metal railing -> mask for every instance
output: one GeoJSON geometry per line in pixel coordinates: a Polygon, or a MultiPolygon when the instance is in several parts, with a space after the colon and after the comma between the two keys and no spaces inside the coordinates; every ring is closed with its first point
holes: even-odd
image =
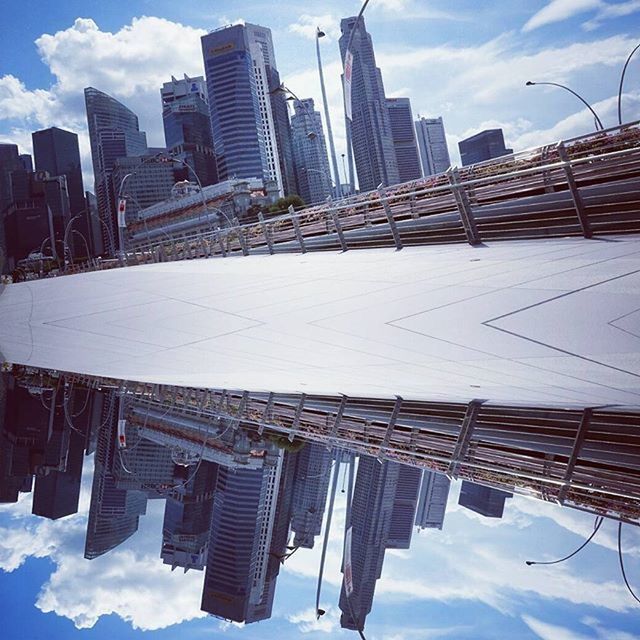
{"type": "MultiPolygon", "coordinates": [[[[462,242],[474,245],[490,241],[566,236],[584,236],[640,232],[640,129],[637,122],[461,168],[452,167],[446,173],[316,206],[247,224],[210,231],[167,236],[153,242],[140,242],[126,251],[125,262],[129,265],[202,258],[314,251],[341,251],[364,248],[413,246],[462,242]]],[[[97,264],[77,265],[67,273],[121,266],[114,258],[97,264]]]]}

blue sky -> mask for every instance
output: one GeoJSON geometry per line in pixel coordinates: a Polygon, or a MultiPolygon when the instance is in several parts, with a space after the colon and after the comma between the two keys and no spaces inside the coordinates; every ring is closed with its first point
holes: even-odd
{"type": "MultiPolygon", "coordinates": [[[[593,104],[606,125],[615,125],[617,88],[622,64],[637,42],[640,13],[639,0],[503,0],[483,3],[472,0],[372,0],[366,13],[367,27],[371,34],[388,95],[411,97],[414,115],[443,116],[453,160],[457,159],[457,141],[486,127],[502,126],[508,146],[521,149],[592,131],[593,119],[576,99],[564,91],[547,87],[524,87],[526,80],[567,82],[593,104]]],[[[339,153],[345,147],[341,113],[340,65],[337,42],[340,18],[357,12],[360,1],[284,2],[175,0],[86,1],[4,0],[2,34],[0,41],[0,140],[17,142],[23,151],[30,151],[30,131],[55,124],[79,132],[87,185],[92,188],[82,89],[90,84],[115,96],[136,111],[152,146],[163,146],[159,86],[173,75],[202,73],[199,37],[208,30],[242,19],[269,26],[273,32],[278,66],[287,85],[298,95],[320,99],[313,36],[317,24],[330,35],[321,42],[334,130],[339,153]]],[[[630,66],[625,85],[624,120],[640,118],[640,56],[630,66]]]]}
{"type": "MultiPolygon", "coordinates": [[[[593,516],[518,496],[507,502],[503,520],[486,519],[456,505],[460,484],[453,483],[443,531],[414,532],[411,551],[388,550],[365,631],[369,640],[493,639],[558,640],[632,640],[640,636],[637,607],[622,585],[615,550],[615,524],[606,521],[591,545],[570,562],[553,567],[525,567],[525,558],[554,559],[577,547],[593,529],[593,516]]],[[[30,516],[31,497],[25,494],[18,505],[0,505],[0,590],[4,640],[46,637],[50,640],[73,638],[108,639],[230,638],[265,640],[302,637],[312,640],[355,637],[354,633],[340,629],[337,604],[341,579],[340,566],[344,510],[343,495],[339,493],[331,534],[321,603],[328,613],[316,624],[313,609],[320,544],[312,551],[301,549],[287,561],[279,577],[272,619],[244,627],[229,625],[199,612],[203,573],[172,571],[159,558],[163,508],[162,501],[152,501],[136,535],[112,552],[91,562],[82,558],[91,480],[91,459],[86,462],[79,514],[53,522],[30,516]]],[[[640,532],[628,526],[624,532],[625,563],[632,583],[640,588],[640,532]]]]}

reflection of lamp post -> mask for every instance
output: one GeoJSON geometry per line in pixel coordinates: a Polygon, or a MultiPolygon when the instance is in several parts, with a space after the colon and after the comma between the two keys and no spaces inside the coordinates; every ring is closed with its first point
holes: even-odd
{"type": "Polygon", "coordinates": [[[564,85],[558,83],[550,82],[537,82],[527,81],[525,86],[546,85],[553,86],[561,88],[569,92],[576,97],[590,110],[594,117],[596,122],[596,128],[601,130],[605,130],[602,122],[597,114],[588,102],[581,96],[576,92],[570,88],[564,85]]]}
{"type": "Polygon", "coordinates": [[[333,136],[327,99],[322,65],[320,51],[319,40],[327,34],[318,27],[316,28],[316,48],[318,67],[325,119],[327,130],[331,158],[335,180],[335,194],[338,199],[342,196],[341,185],[333,136]]]}

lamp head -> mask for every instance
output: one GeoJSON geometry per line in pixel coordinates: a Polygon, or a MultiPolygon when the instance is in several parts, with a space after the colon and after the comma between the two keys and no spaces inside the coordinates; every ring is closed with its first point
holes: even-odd
{"type": "Polygon", "coordinates": [[[317,28],[316,34],[317,38],[321,38],[326,36],[326,33],[323,31],[318,27],[317,28]]]}
{"type": "Polygon", "coordinates": [[[537,83],[531,81],[527,81],[526,84],[526,86],[533,86],[537,83]]]}

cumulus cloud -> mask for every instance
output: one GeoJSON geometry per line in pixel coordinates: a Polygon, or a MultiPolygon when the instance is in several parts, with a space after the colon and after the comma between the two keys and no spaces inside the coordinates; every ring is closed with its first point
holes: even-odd
{"type": "Polygon", "coordinates": [[[316,39],[316,28],[318,27],[324,31],[329,41],[340,37],[340,30],[339,19],[335,16],[331,14],[315,15],[301,14],[296,22],[292,23],[288,26],[288,31],[312,40],[316,39]]]}
{"type": "Polygon", "coordinates": [[[324,605],[325,615],[316,620],[315,609],[310,607],[304,610],[287,616],[287,620],[291,623],[297,625],[300,633],[320,632],[333,634],[339,627],[340,610],[336,607],[324,605]]]}

